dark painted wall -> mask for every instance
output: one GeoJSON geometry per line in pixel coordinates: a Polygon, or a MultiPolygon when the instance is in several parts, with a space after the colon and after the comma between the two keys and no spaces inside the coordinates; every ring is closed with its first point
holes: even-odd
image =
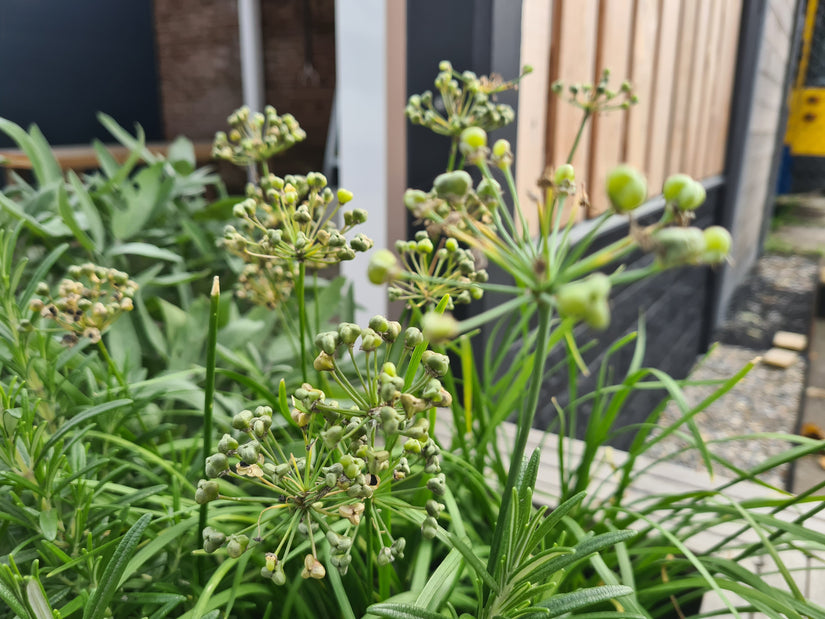
{"type": "MultiPolygon", "coordinates": [[[[135,121],[143,126],[149,140],[162,138],[151,0],[131,0],[124,2],[101,0],[6,0],[0,4],[0,57],[2,64],[0,75],[0,115],[24,126],[35,122],[52,144],[85,143],[96,137],[109,141],[113,139],[96,121],[96,113],[103,110],[129,129],[135,121]]],[[[13,142],[4,135],[0,135],[0,145],[9,146],[13,142]]]]}

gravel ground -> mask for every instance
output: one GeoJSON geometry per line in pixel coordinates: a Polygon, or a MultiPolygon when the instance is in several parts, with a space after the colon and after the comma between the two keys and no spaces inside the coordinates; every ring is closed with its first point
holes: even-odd
{"type": "MultiPolygon", "coordinates": [[[[817,270],[816,260],[802,256],[766,255],[759,260],[749,277],[734,295],[728,319],[720,328],[717,338],[720,342],[692,371],[690,380],[726,379],[767,350],[777,329],[809,334],[817,270]]],[[[700,433],[706,441],[720,441],[708,446],[711,452],[743,468],[752,468],[788,447],[788,442],[769,438],[730,439],[758,433],[793,433],[796,429],[806,372],[806,359],[801,354],[793,365],[783,370],[759,363],[729,392],[695,417],[700,433]]],[[[705,468],[696,450],[682,451],[688,445],[687,441],[672,434],[648,452],[650,457],[663,458],[699,469],[705,468]]],[[[714,386],[692,386],[685,389],[689,405],[695,405],[714,391],[714,386]]],[[[786,487],[788,471],[786,466],[759,475],[761,479],[779,487],[786,487]]],[[[678,408],[671,404],[661,416],[660,425],[667,428],[681,417],[678,408]]],[[[721,475],[726,475],[721,468],[714,468],[721,475]]]]}

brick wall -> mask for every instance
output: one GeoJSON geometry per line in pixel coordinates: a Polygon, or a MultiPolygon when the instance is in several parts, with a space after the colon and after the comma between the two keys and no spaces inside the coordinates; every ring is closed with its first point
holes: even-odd
{"type": "MultiPolygon", "coordinates": [[[[237,4],[230,0],[155,0],[154,7],[164,129],[167,140],[181,134],[196,140],[210,140],[215,131],[224,129],[226,116],[242,104],[237,4]]],[[[261,12],[266,101],[282,113],[292,112],[308,134],[306,142],[295,147],[274,165],[277,172],[303,172],[321,167],[334,89],[335,71],[334,46],[334,0],[261,0],[261,12]],[[312,67],[305,65],[305,6],[308,12],[312,67]]]]}

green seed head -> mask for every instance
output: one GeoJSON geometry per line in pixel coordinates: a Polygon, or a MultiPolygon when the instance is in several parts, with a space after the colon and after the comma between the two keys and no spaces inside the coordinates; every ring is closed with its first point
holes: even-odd
{"type": "Polygon", "coordinates": [[[635,169],[627,165],[621,165],[616,167],[608,173],[606,185],[607,194],[615,210],[620,213],[625,213],[633,210],[642,204],[647,199],[647,184],[643,175],[635,169]]]}

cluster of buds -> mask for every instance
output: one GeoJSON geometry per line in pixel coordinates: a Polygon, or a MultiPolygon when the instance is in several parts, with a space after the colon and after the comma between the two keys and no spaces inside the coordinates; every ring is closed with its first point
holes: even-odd
{"type": "MultiPolygon", "coordinates": [[[[729,232],[721,226],[711,226],[703,230],[688,225],[694,217],[694,211],[705,202],[706,192],[702,184],[685,174],[673,174],[665,180],[662,193],[666,203],[665,211],[662,221],[645,229],[633,228],[631,232],[641,248],[655,254],[658,264],[666,268],[685,265],[719,264],[727,258],[732,240],[729,232]]],[[[615,211],[619,213],[630,213],[646,200],[647,194],[647,184],[643,175],[628,165],[616,166],[607,176],[607,193],[615,211]]]]}
{"type": "Polygon", "coordinates": [[[74,345],[82,336],[95,343],[100,341],[102,335],[124,311],[131,311],[133,307],[133,299],[138,287],[137,283],[130,279],[128,274],[118,270],[87,263],[82,265],[69,267],[66,277],[59,284],[56,297],[52,295],[48,285],[44,282],[38,285],[36,293],[40,298],[33,299],[30,304],[30,309],[42,317],[53,320],[66,332],[62,339],[65,345],[74,345]]]}
{"type": "Polygon", "coordinates": [[[433,188],[428,192],[409,188],[404,195],[404,204],[418,220],[424,222],[431,235],[451,235],[451,230],[469,230],[477,226],[491,226],[493,219],[493,215],[501,201],[501,187],[497,181],[485,178],[474,188],[471,176],[463,169],[439,175],[434,181],[433,188]]]}
{"type": "Polygon", "coordinates": [[[413,124],[421,125],[439,134],[456,138],[468,127],[477,126],[490,131],[514,122],[515,114],[511,106],[495,102],[495,95],[503,91],[516,88],[518,81],[532,70],[528,65],[524,67],[522,75],[517,79],[505,82],[498,76],[478,76],[471,71],[457,72],[448,61],[442,61],[439,65],[439,72],[435,80],[435,86],[440,96],[438,101],[430,90],[418,95],[411,96],[405,110],[406,115],[413,124]]]}
{"type": "Polygon", "coordinates": [[[334,193],[327,185],[327,178],[322,174],[313,172],[306,175],[288,175],[283,178],[270,174],[265,175],[257,185],[250,183],[246,190],[246,199],[234,206],[233,214],[242,221],[238,227],[230,225],[225,228],[222,243],[230,252],[239,256],[251,265],[241,283],[249,299],[271,306],[288,297],[299,263],[311,269],[318,269],[356,258],[356,254],[371,249],[374,242],[363,234],[358,234],[349,239],[344,236],[356,226],[365,222],[368,214],[362,208],[343,212],[343,225],[339,227],[335,220],[340,208],[352,199],[352,194],[343,188],[334,193]],[[272,286],[272,291],[265,291],[266,284],[272,286]]]}
{"type": "Polygon", "coordinates": [[[252,262],[248,262],[244,267],[239,277],[237,294],[238,298],[249,300],[253,304],[265,307],[269,309],[274,309],[282,305],[290,295],[294,285],[294,271],[286,265],[262,259],[252,262]]]}
{"type": "Polygon", "coordinates": [[[244,106],[229,116],[230,133],[218,132],[215,137],[212,154],[214,158],[229,161],[236,165],[242,166],[265,162],[273,156],[284,151],[296,143],[305,140],[306,134],[291,114],[279,116],[273,106],[266,106],[264,113],[252,113],[248,107],[244,106]]]}
{"type": "MultiPolygon", "coordinates": [[[[200,504],[223,498],[217,478],[248,480],[278,500],[261,512],[253,541],[266,544],[272,535],[280,539],[268,555],[262,574],[277,584],[285,582],[283,567],[297,535],[308,540],[311,552],[304,557],[302,577],[322,579],[326,572],[318,557],[317,544],[327,542],[331,565],[344,574],[350,565],[357,534],[377,535],[379,544],[375,559],[381,565],[403,556],[405,539],[393,536],[382,515],[382,499],[397,489],[428,488],[434,498],[427,502],[428,518],[435,518],[443,507],[436,499],[445,493],[445,479],[440,466],[440,449],[431,436],[426,412],[437,406],[449,406],[452,398],[439,381],[449,369],[448,357],[427,349],[422,333],[414,327],[403,330],[400,324],[377,315],[365,329],[351,323],[341,323],[336,330],[318,334],[314,340],[319,352],[314,365],[317,370],[327,372],[347,396],[347,402],[329,399],[324,391],[306,383],[293,393],[290,417],[303,438],[299,452],[293,452],[295,440],[282,440],[286,427],[273,427],[272,409],[264,405],[237,413],[231,423],[237,433],[222,436],[216,452],[206,459],[206,479],[199,480],[195,499],[200,504]],[[360,524],[368,510],[374,530],[364,531],[360,524]],[[360,386],[356,388],[346,374],[357,376],[360,386]]],[[[213,552],[235,540],[231,552],[246,550],[246,531],[230,537],[211,529],[204,536],[204,551],[213,552]]],[[[422,530],[425,535],[435,534],[435,523],[428,519],[422,530]]],[[[403,494],[393,497],[392,510],[396,509],[403,494]]]]}
{"type": "Polygon", "coordinates": [[[479,284],[488,281],[487,271],[477,268],[473,254],[468,250],[460,248],[455,238],[442,239],[437,250],[426,231],[418,231],[414,240],[396,242],[395,248],[401,259],[403,270],[397,269],[390,264],[384,264],[385,256],[378,256],[377,260],[371,261],[369,271],[378,282],[391,281],[388,293],[390,300],[401,300],[413,306],[434,308],[449,294],[446,310],[452,310],[455,304],[467,304],[482,297],[483,291],[479,284]],[[385,273],[378,276],[383,264],[385,273]],[[397,275],[390,280],[391,273],[397,275]]]}
{"type": "Polygon", "coordinates": [[[598,83],[594,85],[589,83],[581,84],[576,83],[565,86],[563,82],[557,81],[552,84],[551,89],[557,96],[566,97],[567,102],[590,113],[596,113],[619,109],[625,110],[638,102],[638,97],[634,94],[632,86],[628,81],[622,82],[618,90],[609,89],[610,70],[604,69],[598,83]]]}

